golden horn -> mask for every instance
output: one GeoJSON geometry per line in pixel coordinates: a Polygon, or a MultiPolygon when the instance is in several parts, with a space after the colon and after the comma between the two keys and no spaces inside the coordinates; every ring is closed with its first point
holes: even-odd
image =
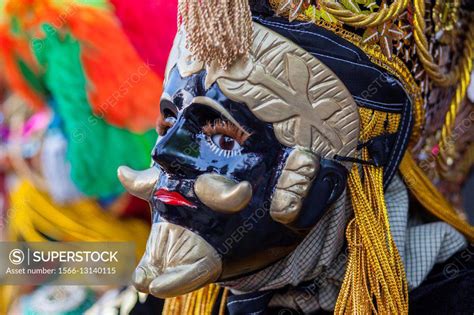
{"type": "Polygon", "coordinates": [[[133,276],[133,284],[140,292],[149,293],[160,298],[167,298],[185,294],[201,288],[218,280],[222,270],[222,261],[217,251],[203,238],[197,234],[181,226],[166,222],[152,224],[152,226],[145,253],[133,276]]]}
{"type": "Polygon", "coordinates": [[[120,181],[127,191],[131,194],[137,197],[147,201],[151,199],[153,190],[156,183],[158,181],[160,172],[156,167],[152,167],[146,170],[141,171],[137,171],[130,168],[126,166],[120,166],[118,169],[118,177],[120,181]]]}
{"type": "Polygon", "coordinates": [[[198,177],[195,183],[194,188],[195,193],[202,203],[203,203],[214,211],[225,213],[234,213],[239,211],[246,207],[250,201],[252,196],[252,188],[249,182],[245,181],[239,183],[219,174],[213,174],[207,173],[198,177]]]}

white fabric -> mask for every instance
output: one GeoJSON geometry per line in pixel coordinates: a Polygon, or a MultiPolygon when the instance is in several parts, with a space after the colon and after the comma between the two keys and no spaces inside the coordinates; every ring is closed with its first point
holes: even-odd
{"type": "Polygon", "coordinates": [[[63,204],[74,201],[82,197],[82,195],[72,181],[70,174],[70,165],[66,159],[67,142],[63,135],[58,130],[51,130],[46,134],[41,155],[41,160],[42,172],[48,186],[49,193],[56,203],[63,204]]]}
{"type": "Polygon", "coordinates": [[[468,97],[471,102],[474,103],[474,70],[471,74],[471,78],[470,83],[468,87],[467,94],[468,97]]]}

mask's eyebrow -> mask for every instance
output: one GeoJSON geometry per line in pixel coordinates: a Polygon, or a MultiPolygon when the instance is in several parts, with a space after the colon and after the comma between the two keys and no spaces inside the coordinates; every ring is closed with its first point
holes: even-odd
{"type": "Polygon", "coordinates": [[[227,120],[233,124],[247,136],[247,137],[251,135],[250,133],[246,131],[244,127],[233,117],[227,109],[223,107],[220,103],[216,101],[211,98],[203,96],[198,96],[194,98],[193,99],[191,103],[192,104],[198,104],[207,106],[215,110],[227,120]]]}

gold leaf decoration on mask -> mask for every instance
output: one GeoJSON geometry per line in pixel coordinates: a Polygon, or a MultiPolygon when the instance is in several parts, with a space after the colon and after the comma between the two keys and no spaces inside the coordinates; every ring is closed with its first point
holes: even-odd
{"type": "MultiPolygon", "coordinates": [[[[326,158],[332,158],[336,155],[343,156],[354,156],[359,133],[359,118],[356,103],[342,81],[320,61],[309,53],[287,39],[261,25],[254,23],[253,43],[248,58],[241,58],[227,69],[222,69],[216,61],[196,68],[196,63],[190,63],[178,58],[169,58],[177,65],[182,76],[196,73],[200,67],[207,69],[206,89],[216,82],[224,94],[232,100],[246,104],[255,116],[265,122],[272,123],[276,137],[283,144],[290,147],[300,147],[326,158]]],[[[178,36],[173,51],[179,56],[187,56],[183,37],[178,36]]]]}
{"type": "MultiPolygon", "coordinates": [[[[237,79],[224,75],[216,80],[226,96],[237,101],[245,103],[251,110],[255,116],[264,121],[273,123],[275,135],[282,144],[292,147],[302,147],[318,155],[331,158],[335,155],[348,156],[354,156],[358,136],[359,126],[357,107],[351,95],[342,82],[335,74],[316,58],[292,42],[260,25],[254,24],[254,39],[250,54],[252,58],[247,62],[252,64],[251,70],[245,80],[237,79]]],[[[251,68],[246,64],[245,69],[251,68]]]]}

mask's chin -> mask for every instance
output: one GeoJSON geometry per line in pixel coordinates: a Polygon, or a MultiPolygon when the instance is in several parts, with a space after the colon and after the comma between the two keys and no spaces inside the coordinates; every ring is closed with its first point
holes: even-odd
{"type": "Polygon", "coordinates": [[[162,298],[172,297],[188,293],[195,290],[217,281],[221,274],[222,270],[222,264],[221,259],[215,249],[200,236],[180,226],[166,222],[153,223],[148,241],[146,251],[141,261],[135,271],[133,278],[134,285],[140,291],[151,294],[157,297],[162,298]]]}

